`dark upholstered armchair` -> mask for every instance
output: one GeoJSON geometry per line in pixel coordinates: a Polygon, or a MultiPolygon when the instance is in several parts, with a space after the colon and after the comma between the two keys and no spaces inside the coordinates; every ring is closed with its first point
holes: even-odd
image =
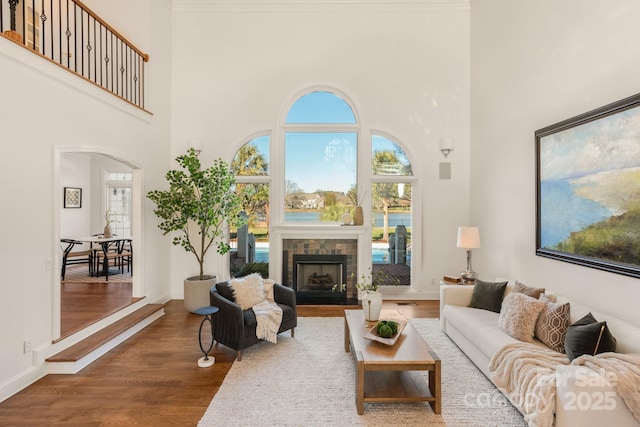
{"type": "MultiPolygon", "coordinates": [[[[236,303],[228,281],[215,284],[210,291],[210,304],[219,308],[214,324],[214,335],[216,341],[237,351],[237,358],[240,362],[242,350],[261,341],[256,335],[256,318],[252,309],[242,310],[240,306],[236,303]]],[[[282,322],[278,334],[291,329],[291,336],[294,337],[294,329],[297,325],[297,309],[295,292],[291,289],[279,284],[274,284],[274,300],[283,311],[282,322]]]]}

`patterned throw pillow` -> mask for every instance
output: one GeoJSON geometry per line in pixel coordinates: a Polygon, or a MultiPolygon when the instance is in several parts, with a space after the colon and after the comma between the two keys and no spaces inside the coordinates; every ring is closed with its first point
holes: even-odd
{"type": "Polygon", "coordinates": [[[528,342],[533,342],[534,330],[539,314],[545,307],[545,303],[524,294],[511,292],[503,301],[498,322],[499,327],[511,336],[521,341],[528,342]]]}
{"type": "Polygon", "coordinates": [[[541,294],[540,299],[545,303],[545,307],[541,312],[536,323],[535,330],[535,337],[537,338],[548,347],[557,352],[564,353],[564,345],[566,333],[570,323],[570,303],[561,304],[552,302],[545,294],[541,294]]]}

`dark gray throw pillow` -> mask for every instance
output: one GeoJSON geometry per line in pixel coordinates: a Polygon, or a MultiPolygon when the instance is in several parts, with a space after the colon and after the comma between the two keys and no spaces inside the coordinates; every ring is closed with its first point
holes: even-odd
{"type": "Polygon", "coordinates": [[[498,313],[500,312],[505,290],[508,282],[487,282],[477,279],[473,291],[470,307],[492,311],[498,313]]]}
{"type": "Polygon", "coordinates": [[[569,359],[572,360],[584,354],[593,355],[606,352],[615,352],[617,342],[615,338],[608,329],[606,322],[598,322],[590,312],[568,328],[565,339],[565,350],[569,359]]]}

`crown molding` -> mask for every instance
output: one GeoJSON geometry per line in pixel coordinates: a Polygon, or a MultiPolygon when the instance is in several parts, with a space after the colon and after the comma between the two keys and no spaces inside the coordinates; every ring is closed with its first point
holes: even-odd
{"type": "Polygon", "coordinates": [[[343,12],[355,11],[380,12],[405,12],[454,10],[455,11],[470,11],[470,0],[172,0],[172,11],[177,12],[238,12],[247,13],[270,12],[343,12]]]}

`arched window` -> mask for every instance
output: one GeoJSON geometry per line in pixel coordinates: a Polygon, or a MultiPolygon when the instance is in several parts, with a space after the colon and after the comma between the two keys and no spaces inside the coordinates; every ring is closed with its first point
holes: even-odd
{"type": "Polygon", "coordinates": [[[353,110],[345,100],[333,93],[325,91],[315,91],[299,97],[289,110],[285,122],[284,147],[285,183],[284,218],[285,222],[339,222],[346,211],[352,211],[356,202],[349,197],[349,191],[355,191],[357,181],[358,139],[359,128],[353,110]]]}
{"type": "Polygon", "coordinates": [[[233,234],[232,246],[238,249],[231,254],[231,269],[234,276],[265,268],[268,275],[268,264],[262,268],[254,262],[279,261],[280,251],[269,254],[270,202],[276,201],[273,247],[281,249],[283,236],[299,235],[305,226],[315,235],[324,235],[324,230],[332,230],[333,239],[339,238],[342,234],[327,226],[342,224],[345,212],[354,213],[356,206],[370,203],[370,222],[363,225],[371,229],[370,252],[368,246],[368,235],[357,229],[340,228],[349,236],[358,235],[358,270],[371,266],[371,275],[383,285],[411,285],[412,192],[415,182],[411,162],[401,143],[381,132],[363,132],[356,111],[345,97],[328,90],[317,90],[305,93],[296,99],[282,117],[275,141],[265,134],[250,138],[237,152],[232,161],[232,167],[236,174],[238,187],[246,196],[245,208],[248,218],[248,227],[233,234]],[[370,138],[370,146],[362,141],[363,135],[370,138]],[[270,162],[269,153],[276,157],[270,162]]]}
{"type": "Polygon", "coordinates": [[[411,285],[411,266],[412,198],[412,168],[409,158],[399,144],[384,136],[377,134],[372,134],[371,143],[371,175],[372,249],[372,274],[379,279],[383,285],[411,285]]]}
{"type": "Polygon", "coordinates": [[[247,216],[247,225],[235,230],[231,230],[230,242],[232,249],[230,253],[230,265],[231,275],[235,277],[245,275],[252,272],[264,273],[264,277],[268,276],[269,219],[270,189],[269,181],[270,169],[269,157],[270,149],[270,138],[267,134],[252,139],[243,145],[236,153],[231,163],[231,168],[236,176],[236,187],[238,192],[244,195],[244,212],[247,216]]]}
{"type": "Polygon", "coordinates": [[[331,124],[356,124],[356,119],[352,109],[342,98],[330,92],[322,91],[315,91],[300,97],[289,110],[285,122],[288,124],[310,124],[314,123],[331,124]]]}

